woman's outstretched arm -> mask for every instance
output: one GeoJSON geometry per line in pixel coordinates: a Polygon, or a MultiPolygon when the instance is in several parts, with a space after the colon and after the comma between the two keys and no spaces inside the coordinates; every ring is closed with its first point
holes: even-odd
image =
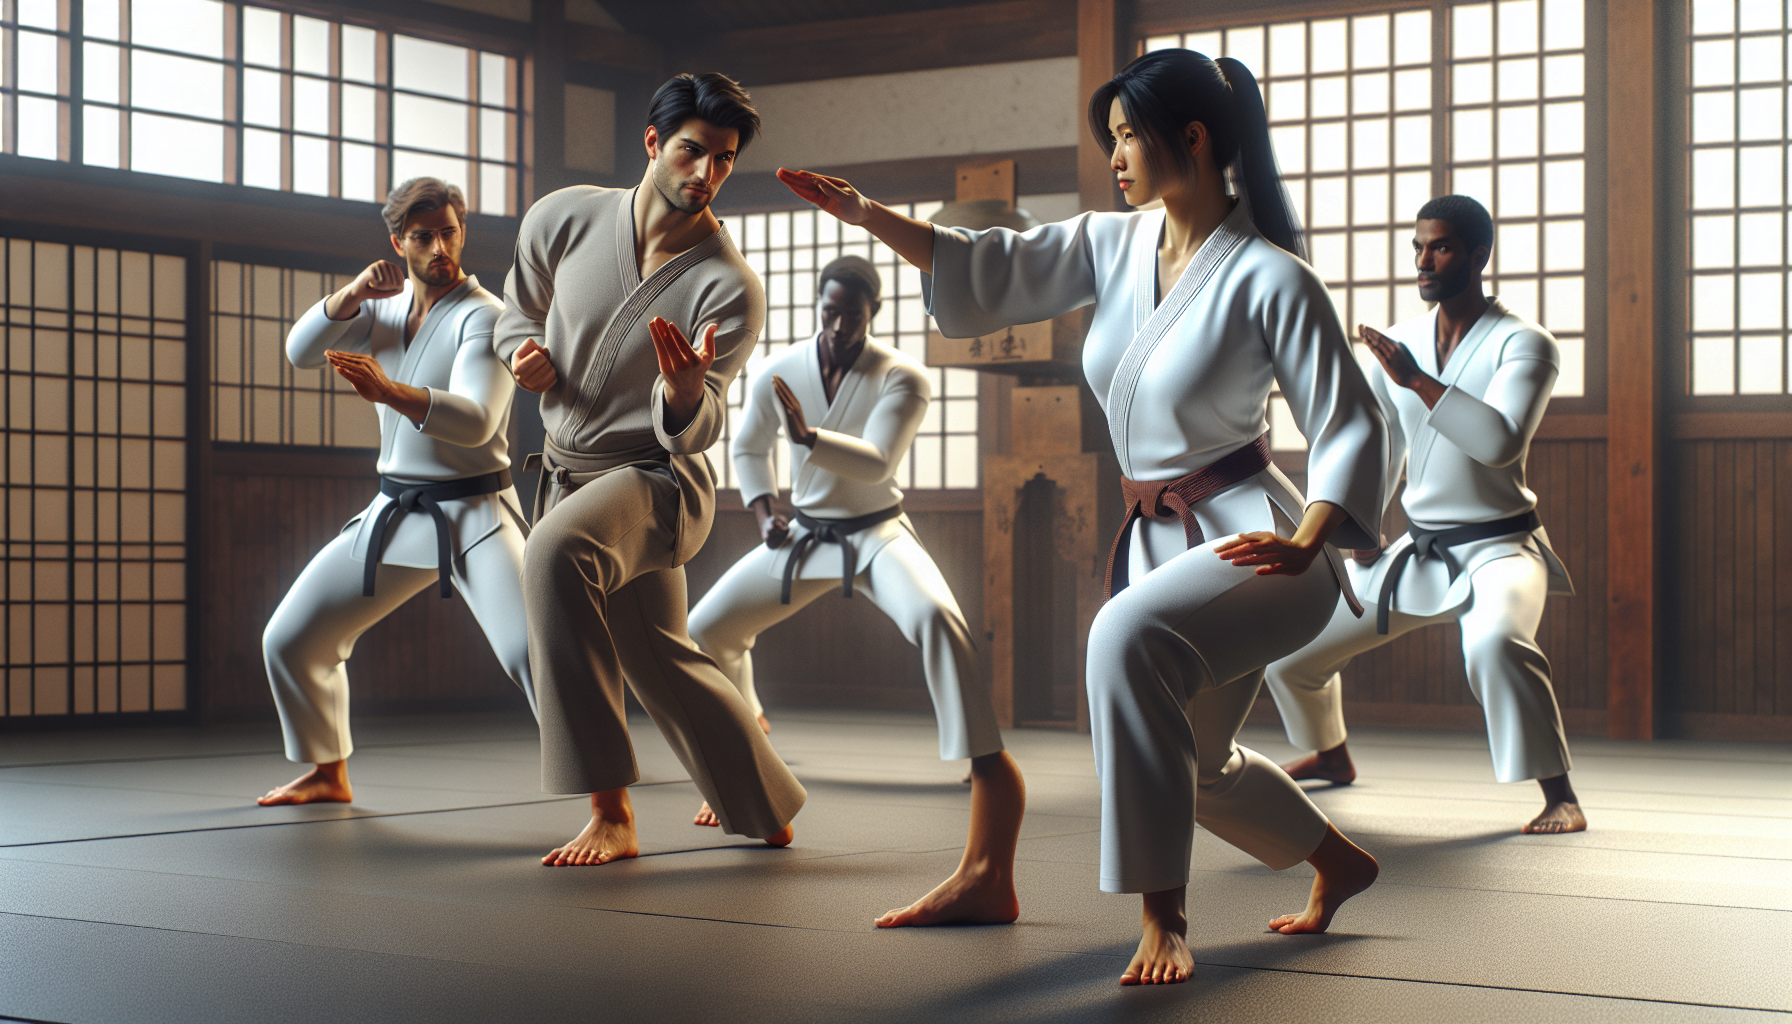
{"type": "Polygon", "coordinates": [[[844,179],[779,168],[776,175],[799,196],[846,223],[861,226],[887,245],[907,262],[923,273],[931,274],[933,270],[934,233],[932,225],[896,212],[860,194],[844,179]]]}

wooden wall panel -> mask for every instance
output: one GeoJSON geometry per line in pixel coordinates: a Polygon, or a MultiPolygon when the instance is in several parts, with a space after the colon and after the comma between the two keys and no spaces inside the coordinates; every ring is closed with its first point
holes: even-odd
{"type": "Polygon", "coordinates": [[[1673,442],[1675,530],[1670,543],[1674,576],[1667,588],[1671,629],[1664,700],[1670,733],[1689,736],[1792,740],[1792,439],[1687,439],[1673,442]]]}
{"type": "MultiPolygon", "coordinates": [[[[835,590],[761,636],[754,650],[756,687],[772,719],[780,706],[822,706],[931,711],[919,654],[881,612],[861,595],[848,600],[835,590]]],[[[918,533],[953,590],[980,645],[984,642],[982,596],[982,517],[980,511],[910,512],[918,533]]],[[[726,509],[720,512],[708,543],[686,568],[693,605],[741,555],[761,541],[751,513],[726,509]]]]}
{"type": "MultiPolygon", "coordinates": [[[[352,476],[284,475],[219,473],[213,477],[212,494],[217,535],[210,551],[212,569],[202,598],[215,646],[204,654],[204,680],[199,702],[203,716],[213,720],[266,718],[272,722],[275,714],[261,652],[261,636],[269,617],[305,565],[372,497],[377,483],[370,471],[352,476]]],[[[477,707],[524,706],[521,692],[506,678],[463,600],[442,600],[431,587],[363,636],[348,664],[355,713],[472,709],[477,707]]]]}

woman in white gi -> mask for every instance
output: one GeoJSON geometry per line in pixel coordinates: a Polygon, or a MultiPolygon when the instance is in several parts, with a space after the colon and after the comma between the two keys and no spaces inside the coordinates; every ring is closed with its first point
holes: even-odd
{"type": "Polygon", "coordinates": [[[1370,378],[1391,432],[1389,487],[1406,465],[1403,505],[1413,528],[1387,549],[1358,550],[1352,575],[1375,613],[1357,618],[1340,604],[1326,630],[1308,646],[1270,666],[1265,677],[1294,746],[1316,752],[1284,767],[1293,776],[1348,784],[1357,776],[1346,746],[1340,672],[1353,657],[1427,625],[1459,620],[1468,684],[1483,707],[1498,781],[1538,780],[1547,806],[1521,830],[1527,833],[1578,832],[1587,824],[1568,777],[1571,760],[1546,658],[1534,640],[1548,593],[1573,593],[1566,569],[1551,548],[1524,473],[1529,444],[1546,411],[1559,364],[1558,348],[1549,333],[1485,294],[1481,279],[1495,237],[1491,217],[1479,202],[1462,195],[1434,198],[1418,212],[1413,243],[1421,298],[1436,305],[1432,311],[1379,332],[1362,326],[1363,338],[1383,367],[1370,378]]]}
{"type": "MultiPolygon", "coordinates": [[[[876,268],[862,257],[843,256],[824,267],[818,277],[817,336],[770,359],[755,372],[731,448],[741,492],[755,511],[764,540],[731,568],[690,612],[690,634],[736,687],[769,732],[753,682],[751,650],[758,635],[836,587],[868,598],[895,621],[909,641],[922,649],[925,676],[937,715],[941,760],[971,759],[973,819],[960,874],[989,898],[968,904],[938,892],[877,919],[883,927],[957,922],[1009,922],[1019,916],[1011,872],[1024,806],[1024,781],[1011,756],[1004,752],[991,693],[978,668],[970,630],[952,592],[904,514],[894,476],[926,414],[932,391],[925,368],[910,356],[876,341],[866,333],[879,305],[880,284],[876,268]],[[796,520],[791,524],[772,510],[777,488],[772,459],[780,424],[787,425],[796,520]]],[[[706,802],[695,819],[700,825],[720,823],[706,802]]]]}
{"type": "Polygon", "coordinates": [[[1097,616],[1089,638],[1088,688],[1102,799],[1102,889],[1143,894],[1144,935],[1121,983],[1183,982],[1192,970],[1184,905],[1195,822],[1279,870],[1305,859],[1317,869],[1308,908],[1270,922],[1281,932],[1322,931],[1341,902],[1374,882],[1376,861],[1339,834],[1279,767],[1234,743],[1268,663],[1303,646],[1322,629],[1347,582],[1331,539],[1351,548],[1377,538],[1385,454],[1384,425],[1320,280],[1298,256],[1300,235],[1281,189],[1257,84],[1241,63],[1166,49],[1134,60],[1090,99],[1089,117],[1131,206],[1163,200],[1163,211],[1088,214],[1019,234],[1003,229],[970,233],[919,224],[866,200],[839,180],[781,170],[785,183],[846,221],[863,224],[929,277],[930,309],[945,335],[973,336],[1095,304],[1083,355],[1086,375],[1107,416],[1130,507],[1113,566],[1114,596],[1097,616]],[[1278,384],[1310,443],[1310,505],[1267,459],[1268,394],[1278,384]],[[1226,194],[1228,170],[1239,195],[1226,194]]]}
{"type": "Polygon", "coordinates": [[[331,367],[377,408],[381,431],[380,492],[306,567],[273,614],[263,636],[264,656],[291,761],[314,763],[314,770],[260,798],[263,805],[352,800],[345,764],[353,748],[348,722],[349,687],[345,663],[360,635],[418,593],[438,583],[442,598],[457,588],[482,627],[500,664],[534,706],[520,578],[527,529],[510,476],[506,432],[515,385],[509,370],[492,350],[491,339],[502,302],[461,270],[465,204],[458,189],[433,178],[419,178],[396,188],[383,212],[396,250],[408,264],[408,276],[384,260],[373,264],[342,289],[313,305],[294,325],[287,340],[287,357],[299,368],[331,367]]]}

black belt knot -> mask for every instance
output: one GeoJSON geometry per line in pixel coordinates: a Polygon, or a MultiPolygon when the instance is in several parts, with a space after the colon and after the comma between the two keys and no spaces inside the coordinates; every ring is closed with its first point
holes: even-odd
{"type": "Polygon", "coordinates": [[[422,508],[435,520],[440,590],[442,598],[452,598],[451,571],[453,560],[450,525],[439,503],[500,492],[513,485],[508,469],[497,472],[456,480],[427,484],[404,483],[385,476],[381,477],[380,493],[395,499],[380,510],[374,521],[369,540],[364,571],[363,596],[374,597],[377,570],[386,540],[394,524],[405,515],[422,508]]]}
{"type": "Polygon", "coordinates": [[[1540,516],[1533,510],[1519,515],[1484,523],[1468,524],[1443,530],[1430,530],[1410,524],[1408,532],[1414,543],[1397,555],[1388,570],[1379,593],[1377,613],[1377,635],[1387,635],[1398,582],[1410,560],[1415,557],[1439,559],[1447,567],[1452,584],[1459,577],[1462,568],[1450,549],[1462,544],[1514,534],[1532,532],[1541,526],[1540,516]]]}
{"type": "Polygon", "coordinates": [[[903,511],[899,504],[880,511],[849,519],[818,519],[800,511],[796,512],[796,519],[810,531],[798,539],[792,548],[782,576],[780,604],[790,605],[793,581],[801,561],[812,547],[822,543],[838,544],[842,550],[842,579],[844,597],[853,597],[853,579],[856,574],[856,551],[850,539],[854,534],[875,525],[900,517],[903,511]]]}

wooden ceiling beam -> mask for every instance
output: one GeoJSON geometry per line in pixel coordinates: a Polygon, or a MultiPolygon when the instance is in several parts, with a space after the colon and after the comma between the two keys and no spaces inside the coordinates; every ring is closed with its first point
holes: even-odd
{"type": "Polygon", "coordinates": [[[667,73],[720,70],[750,87],[844,77],[1071,56],[1077,52],[1075,0],[1006,0],[967,7],[816,22],[693,36],[669,48],[667,73]]]}

